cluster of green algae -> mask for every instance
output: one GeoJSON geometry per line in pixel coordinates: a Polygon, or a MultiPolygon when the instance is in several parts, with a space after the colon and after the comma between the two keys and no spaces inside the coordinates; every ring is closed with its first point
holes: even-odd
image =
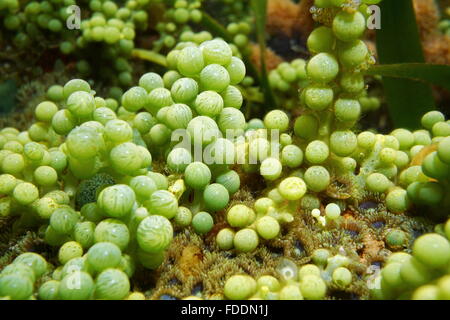
{"type": "MultiPolygon", "coordinates": [[[[270,251],[282,250],[285,257],[289,257],[301,265],[311,260],[320,267],[325,267],[326,263],[314,261],[315,249],[327,247],[333,252],[332,257],[347,255],[352,258],[342,264],[354,273],[366,276],[368,266],[377,262],[382,262],[390,251],[382,250],[384,241],[392,251],[410,247],[414,233],[431,230],[427,225],[420,221],[401,219],[401,214],[408,209],[410,200],[422,204],[438,206],[444,196],[434,197],[434,203],[427,203],[427,189],[444,191],[447,178],[445,174],[441,175],[442,187],[437,187],[433,184],[425,186],[423,198],[413,196],[413,191],[396,188],[379,176],[372,176],[376,183],[366,182],[373,173],[380,173],[395,182],[399,171],[408,167],[409,161],[405,161],[405,153],[409,160],[424,153],[433,148],[446,133],[445,121],[435,114],[427,116],[433,118],[431,125],[426,121],[426,128],[431,131],[435,137],[431,142],[431,135],[423,132],[409,133],[405,131],[398,131],[390,136],[372,135],[365,133],[357,137],[358,150],[339,150],[339,144],[330,142],[331,156],[322,161],[315,156],[322,157],[321,150],[314,152],[313,143],[308,154],[308,145],[318,140],[317,135],[326,141],[333,136],[329,130],[341,127],[346,129],[352,126],[357,119],[345,121],[341,118],[333,123],[333,116],[339,117],[335,108],[335,116],[328,109],[335,101],[330,102],[324,106],[318,106],[312,98],[304,100],[305,116],[297,119],[294,128],[295,136],[281,147],[299,145],[306,158],[306,166],[301,162],[282,175],[289,175],[291,170],[294,178],[305,180],[309,192],[298,199],[294,200],[283,198],[283,189],[279,185],[279,176],[263,175],[267,184],[266,191],[250,188],[240,191],[233,196],[230,204],[244,204],[251,210],[259,196],[267,192],[268,197],[263,197],[272,212],[285,214],[292,217],[285,219],[286,225],[274,239],[259,239],[262,243],[250,253],[238,253],[236,257],[228,257],[229,252],[220,253],[214,240],[214,232],[203,240],[196,236],[189,236],[182,232],[176,236],[168,250],[168,263],[156,271],[160,273],[156,293],[152,293],[154,298],[165,298],[164,294],[180,298],[189,295],[188,287],[194,294],[200,283],[200,290],[205,289],[204,298],[222,297],[222,286],[231,273],[245,272],[256,277],[271,274],[288,283],[292,278],[285,279],[283,271],[276,272],[277,260],[281,260],[280,255],[270,251]],[[321,165],[330,176],[319,188],[305,178],[307,169],[321,165]],[[332,219],[327,218],[324,206],[329,203],[337,203],[345,216],[332,219]],[[182,267],[183,263],[192,263],[192,261],[203,261],[202,266],[197,270],[186,272],[186,267],[182,267]],[[358,175],[352,174],[355,170],[353,160],[343,154],[348,152],[362,169],[358,175]],[[190,240],[192,246],[192,252],[181,250],[190,240]],[[317,208],[322,211],[319,216],[312,214],[317,208]],[[220,257],[223,264],[211,262],[220,257]],[[361,249],[368,252],[361,258],[361,249]],[[313,127],[305,130],[305,123],[313,127]],[[339,249],[344,244],[350,248],[339,249]],[[320,123],[328,118],[327,124],[320,123]],[[440,124],[433,130],[435,123],[440,124]],[[369,151],[364,155],[364,149],[369,151]]],[[[327,283],[330,291],[342,291],[351,293],[361,297],[367,297],[367,285],[362,281],[357,284],[356,278],[352,284],[346,282],[347,287],[338,281],[327,283]]],[[[308,289],[299,290],[297,285],[290,284],[287,289],[280,291],[280,298],[323,298],[326,294],[308,295],[308,289]]],[[[421,171],[422,167],[430,171],[424,164],[408,171],[419,171],[398,177],[401,185],[405,188],[413,182],[424,183],[428,182],[421,171]]],[[[243,181],[256,179],[260,170],[263,173],[259,164],[235,169],[243,181]]],[[[215,217],[215,225],[222,225],[221,229],[229,227],[226,212],[219,211],[215,217]]],[[[280,289],[272,279],[260,277],[261,287],[273,288],[274,293],[280,289]]],[[[313,83],[303,91],[310,91],[313,99],[316,88],[326,91],[327,87],[320,78],[319,84],[313,83]]],[[[318,268],[306,267],[300,270],[299,282],[302,282],[302,270],[307,270],[315,277],[305,285],[317,282],[318,268]]],[[[121,115],[124,119],[131,120],[132,116],[123,110],[121,115]]],[[[264,128],[261,124],[270,124],[270,120],[251,123],[264,128]]],[[[260,293],[259,298],[274,298],[278,295],[270,295],[260,293]]],[[[150,134],[147,141],[147,145],[155,145],[150,134]]],[[[153,156],[163,152],[153,149],[149,146],[153,156]]],[[[233,298],[233,294],[228,293],[225,285],[225,297],[233,298]]],[[[247,229],[251,230],[255,221],[249,221],[247,229]]],[[[352,96],[352,91],[343,94],[347,99],[352,96]]],[[[324,96],[319,96],[319,103],[324,104],[324,96]]],[[[263,215],[272,216],[265,211],[257,212],[263,215]]],[[[166,125],[155,115],[160,125],[166,125]]],[[[371,58],[366,53],[363,60],[371,58]]],[[[154,166],[164,167],[164,159],[162,164],[154,166]]],[[[349,73],[355,71],[350,68],[349,73]]]]}

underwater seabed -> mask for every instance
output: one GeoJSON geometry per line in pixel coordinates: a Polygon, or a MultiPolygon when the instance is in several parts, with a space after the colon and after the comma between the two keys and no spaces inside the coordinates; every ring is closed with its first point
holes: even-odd
{"type": "Polygon", "coordinates": [[[450,300],[450,131],[449,108],[450,14],[448,1],[416,0],[298,0],[124,0],[56,0],[34,1],[0,0],[0,299],[11,300],[223,300],[450,300]]]}

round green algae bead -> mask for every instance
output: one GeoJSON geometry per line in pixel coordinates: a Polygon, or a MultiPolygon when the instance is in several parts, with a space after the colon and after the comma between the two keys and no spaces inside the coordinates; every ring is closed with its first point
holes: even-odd
{"type": "Polygon", "coordinates": [[[284,286],[283,286],[279,293],[279,296],[280,300],[303,300],[304,298],[301,292],[300,288],[298,284],[288,284],[284,286]]]}
{"type": "Polygon", "coordinates": [[[273,181],[279,178],[282,172],[282,165],[280,161],[278,159],[274,158],[267,158],[262,161],[262,162],[260,166],[260,174],[267,180],[273,181]]]}
{"type": "Polygon", "coordinates": [[[320,300],[324,298],[327,290],[326,284],[320,277],[316,275],[311,274],[303,277],[300,283],[301,292],[304,298],[310,300],[320,300]]]}
{"type": "Polygon", "coordinates": [[[52,214],[50,218],[50,226],[57,232],[61,234],[70,234],[73,230],[80,218],[80,215],[69,206],[61,206],[55,210],[52,214]]]}
{"type": "Polygon", "coordinates": [[[53,130],[58,134],[60,135],[64,135],[68,134],[71,130],[75,128],[76,124],[76,120],[73,114],[67,109],[62,109],[55,113],[53,117],[51,122],[53,130]]]}
{"type": "Polygon", "coordinates": [[[184,103],[189,103],[197,97],[199,88],[197,83],[194,79],[188,78],[180,78],[173,83],[171,87],[171,92],[172,98],[175,102],[184,103]]]}
{"type": "Polygon", "coordinates": [[[267,129],[273,130],[277,130],[281,133],[286,131],[288,129],[289,125],[289,119],[287,115],[284,111],[280,110],[273,110],[266,114],[264,118],[264,124],[267,129]]]}
{"type": "Polygon", "coordinates": [[[227,298],[233,300],[245,300],[249,298],[256,293],[257,286],[257,282],[251,277],[247,275],[234,275],[227,279],[224,288],[224,293],[227,298]]]}
{"type": "Polygon", "coordinates": [[[146,252],[151,253],[156,253],[162,251],[168,247],[171,242],[173,238],[173,229],[172,225],[168,219],[162,216],[157,215],[153,215],[145,218],[139,225],[137,231],[136,238],[140,248],[146,252]]]}
{"type": "Polygon", "coordinates": [[[375,192],[382,193],[386,192],[391,185],[391,181],[384,175],[380,173],[372,173],[367,177],[366,182],[366,187],[367,187],[369,191],[375,192]]]}
{"type": "Polygon", "coordinates": [[[384,283],[385,283],[391,288],[400,288],[404,287],[403,281],[400,272],[403,264],[395,262],[394,263],[390,263],[383,267],[381,271],[382,278],[384,283]]]}
{"type": "Polygon", "coordinates": [[[80,79],[72,79],[65,84],[63,88],[64,99],[67,99],[73,92],[82,91],[86,92],[90,92],[91,90],[89,83],[84,80],[80,79]]]}
{"type": "Polygon", "coordinates": [[[149,211],[153,214],[162,216],[168,219],[172,219],[177,214],[178,208],[178,201],[174,194],[168,191],[164,190],[157,190],[151,194],[150,198],[148,202],[148,207],[149,211]]]}
{"type": "MultiPolygon", "coordinates": [[[[143,155],[140,150],[138,145],[137,147],[134,143],[129,142],[125,142],[116,146],[111,150],[110,154],[110,158],[112,166],[118,173],[130,175],[136,175],[136,172],[142,167],[143,163],[143,155]]],[[[151,161],[151,156],[149,152],[146,152],[146,156],[150,156],[150,163],[151,161]]],[[[155,128],[153,126],[152,130],[155,128]]]]}
{"type": "Polygon", "coordinates": [[[192,211],[187,208],[179,205],[176,216],[174,218],[175,223],[179,226],[184,227],[186,227],[190,225],[192,221],[192,211]]]}
{"type": "Polygon", "coordinates": [[[329,185],[331,180],[330,175],[327,169],[321,166],[310,166],[306,171],[304,175],[304,179],[306,183],[307,188],[312,191],[316,192],[320,192],[325,190],[329,185]]]}
{"type": "Polygon", "coordinates": [[[208,233],[212,229],[214,225],[214,221],[211,215],[207,212],[202,211],[195,214],[192,220],[192,226],[194,230],[197,234],[204,234],[208,233]]]}
{"type": "Polygon", "coordinates": [[[223,40],[219,39],[212,40],[206,41],[201,44],[201,52],[203,52],[203,57],[206,64],[211,64],[228,65],[232,60],[232,51],[228,43],[223,40]]]}
{"type": "Polygon", "coordinates": [[[222,66],[218,64],[209,64],[203,68],[200,74],[200,85],[203,90],[211,90],[217,92],[223,92],[230,83],[230,77],[228,71],[222,66]]]}
{"type": "Polygon", "coordinates": [[[139,80],[139,86],[143,88],[148,92],[151,92],[153,89],[158,88],[163,88],[164,86],[163,80],[159,74],[152,72],[148,72],[141,76],[139,80]]]}
{"type": "Polygon", "coordinates": [[[312,164],[320,164],[324,162],[329,156],[329,149],[327,144],[322,141],[316,140],[309,143],[306,148],[305,153],[306,160],[312,164]]]}
{"type": "Polygon", "coordinates": [[[57,300],[59,297],[58,291],[59,291],[60,282],[56,280],[49,280],[44,283],[39,287],[38,296],[41,300],[57,300]]]}
{"type": "Polygon", "coordinates": [[[256,225],[256,229],[259,235],[263,238],[267,240],[273,239],[277,237],[280,231],[280,225],[277,220],[270,216],[264,216],[257,220],[256,225]]]}
{"type": "Polygon", "coordinates": [[[326,109],[333,103],[334,93],[332,88],[326,85],[311,85],[305,89],[304,94],[305,102],[308,107],[313,110],[317,111],[321,111],[326,109]]]}
{"type": "Polygon", "coordinates": [[[310,140],[317,136],[318,130],[318,126],[319,126],[317,118],[312,115],[303,115],[299,117],[295,120],[294,127],[294,131],[295,135],[303,139],[310,140]]]}
{"type": "Polygon", "coordinates": [[[17,274],[9,274],[0,276],[0,297],[8,297],[13,300],[24,300],[29,298],[33,292],[33,284],[30,279],[17,274]]]}
{"type": "Polygon", "coordinates": [[[144,294],[139,292],[134,292],[130,293],[127,297],[126,300],[146,300],[146,298],[144,294]]]}
{"type": "Polygon", "coordinates": [[[214,211],[219,211],[225,208],[229,201],[229,194],[227,189],[222,185],[218,183],[208,185],[204,190],[203,197],[206,209],[214,211]]]}
{"type": "Polygon", "coordinates": [[[341,210],[339,206],[335,203],[329,203],[325,208],[325,215],[327,219],[331,220],[335,220],[339,218],[341,214],[341,210]]]}
{"type": "Polygon", "coordinates": [[[184,148],[176,148],[172,150],[171,150],[167,157],[167,165],[171,170],[175,172],[180,173],[184,172],[187,167],[191,162],[192,164],[192,156],[190,152],[186,149],[184,148]]]}
{"type": "Polygon", "coordinates": [[[307,40],[307,46],[310,52],[314,53],[327,52],[331,52],[334,46],[335,40],[332,29],[324,26],[322,26],[313,30],[309,36],[307,40]]]}
{"type": "Polygon", "coordinates": [[[325,249],[315,249],[312,255],[312,259],[315,264],[318,265],[326,265],[329,257],[330,257],[330,253],[329,250],[325,249]]]}
{"type": "Polygon", "coordinates": [[[320,83],[327,83],[333,81],[339,73],[339,65],[337,60],[332,54],[326,53],[320,53],[311,58],[306,67],[307,73],[309,78],[314,81],[320,83]]]}
{"type": "Polygon", "coordinates": [[[233,243],[235,235],[235,233],[232,229],[228,228],[227,228],[220,230],[217,234],[216,238],[216,242],[218,246],[221,250],[228,250],[232,249],[234,245],[233,243]]]}
{"type": "Polygon", "coordinates": [[[234,170],[230,170],[217,176],[215,181],[220,184],[224,186],[228,191],[230,195],[233,194],[239,190],[240,184],[240,178],[239,174],[235,171],[234,170]]]}
{"type": "Polygon", "coordinates": [[[437,152],[435,151],[426,156],[422,163],[422,170],[424,174],[432,178],[434,178],[440,180],[444,179],[449,175],[450,171],[450,166],[442,162],[439,157],[437,152]]]}
{"type": "Polygon", "coordinates": [[[288,144],[282,149],[281,158],[281,162],[282,164],[291,168],[296,168],[300,166],[302,164],[304,155],[303,156],[303,151],[297,146],[292,144],[288,144]]]}
{"type": "Polygon", "coordinates": [[[104,133],[107,139],[117,143],[126,142],[131,140],[133,136],[133,130],[129,124],[126,121],[118,119],[114,119],[108,121],[105,126],[104,133]]]}
{"type": "Polygon", "coordinates": [[[229,107],[237,109],[240,109],[243,103],[243,97],[241,91],[236,87],[232,85],[229,85],[221,94],[224,104],[224,108],[228,108],[229,107]]]}
{"type": "Polygon", "coordinates": [[[206,187],[209,183],[211,179],[211,172],[207,165],[201,162],[193,162],[187,166],[185,172],[185,176],[184,176],[186,184],[194,189],[202,189],[206,187]]]}
{"type": "Polygon", "coordinates": [[[177,67],[179,72],[184,76],[189,77],[197,75],[201,72],[204,67],[205,63],[204,57],[200,48],[189,46],[184,48],[178,53],[177,58],[177,67]]]}
{"type": "Polygon", "coordinates": [[[305,194],[307,190],[307,188],[305,183],[303,179],[296,177],[288,177],[281,182],[278,187],[278,190],[282,197],[287,200],[291,201],[295,201],[301,199],[305,194]]]}
{"type": "Polygon", "coordinates": [[[100,146],[102,140],[98,132],[92,128],[86,127],[77,127],[69,133],[65,143],[70,155],[77,159],[91,159],[97,155],[98,155],[100,146]]]}
{"type": "Polygon", "coordinates": [[[77,257],[81,257],[83,254],[83,248],[78,242],[74,241],[69,241],[60,247],[58,254],[58,259],[63,266],[65,264],[70,260],[77,257]]]}
{"type": "Polygon", "coordinates": [[[320,268],[313,264],[306,264],[301,267],[298,272],[298,278],[300,282],[305,276],[310,275],[315,275],[319,277],[321,273],[320,268]]]}
{"type": "Polygon", "coordinates": [[[430,131],[432,130],[433,125],[439,122],[445,121],[445,117],[444,114],[438,111],[430,111],[423,116],[421,120],[421,123],[424,128],[430,131]]]}
{"type": "Polygon", "coordinates": [[[438,147],[438,155],[440,160],[444,163],[448,165],[450,165],[450,137],[447,137],[445,138],[439,142],[438,147]]]}
{"type": "Polygon", "coordinates": [[[231,133],[231,138],[242,135],[246,126],[246,122],[244,114],[240,110],[230,107],[226,107],[220,112],[219,117],[217,121],[220,129],[227,138],[231,133]]]}
{"type": "Polygon", "coordinates": [[[407,236],[405,232],[401,230],[397,229],[392,229],[387,232],[385,239],[386,243],[391,247],[395,247],[402,246],[406,243],[407,239],[407,236]]]}
{"type": "Polygon", "coordinates": [[[108,268],[112,268],[116,267],[120,264],[121,260],[121,253],[120,248],[116,245],[110,242],[100,242],[95,244],[88,250],[87,255],[87,261],[90,267],[92,267],[96,272],[100,272],[108,268]]]}
{"type": "Polygon", "coordinates": [[[340,40],[346,42],[355,40],[363,36],[364,32],[366,28],[366,20],[363,14],[357,11],[352,12],[340,11],[335,17],[332,24],[332,28],[335,36],[340,40]]]}
{"type": "Polygon", "coordinates": [[[335,115],[338,120],[342,122],[352,122],[357,121],[361,113],[361,106],[358,100],[352,99],[347,99],[341,98],[337,100],[336,101],[334,107],[335,115]]]}
{"type": "Polygon", "coordinates": [[[85,300],[90,299],[94,290],[94,282],[90,274],[85,272],[79,271],[78,272],[74,272],[67,275],[62,279],[59,286],[58,295],[60,299],[65,300],[85,300]]]}
{"type": "Polygon", "coordinates": [[[244,80],[246,72],[246,67],[244,63],[240,58],[232,56],[231,59],[230,63],[226,66],[226,68],[230,76],[230,84],[235,85],[239,84],[240,83],[244,80]]]}
{"type": "Polygon", "coordinates": [[[431,275],[429,270],[426,265],[423,264],[418,260],[414,257],[410,257],[407,261],[403,262],[401,267],[400,274],[402,279],[405,284],[411,287],[417,287],[423,285],[427,283],[431,280],[432,275],[431,275]]]}
{"type": "Polygon", "coordinates": [[[450,275],[445,275],[438,280],[437,284],[439,289],[439,293],[440,299],[444,299],[449,300],[450,298],[450,275]]]}
{"type": "Polygon", "coordinates": [[[338,267],[333,271],[332,278],[333,283],[342,288],[344,288],[350,285],[352,281],[352,275],[350,271],[347,268],[343,267],[338,267]]]}
{"type": "Polygon", "coordinates": [[[56,104],[52,102],[48,101],[44,101],[37,105],[35,112],[36,118],[38,121],[49,122],[51,121],[54,115],[58,110],[58,108],[56,104]]]}
{"type": "Polygon", "coordinates": [[[429,268],[438,269],[449,265],[450,259],[450,244],[448,240],[442,236],[438,234],[426,234],[416,239],[413,246],[413,256],[429,268]]]}
{"type": "Polygon", "coordinates": [[[386,205],[388,210],[394,213],[399,213],[403,212],[409,208],[410,204],[410,200],[409,198],[406,190],[400,188],[396,188],[388,193],[386,197],[386,205]]]}
{"type": "Polygon", "coordinates": [[[35,282],[36,278],[34,271],[30,266],[23,263],[19,263],[18,262],[7,265],[0,273],[0,276],[11,275],[11,274],[15,275],[19,275],[25,278],[27,278],[33,283],[35,282]]]}
{"type": "Polygon", "coordinates": [[[104,271],[100,273],[96,279],[95,284],[95,296],[97,299],[114,300],[122,300],[129,294],[130,286],[129,280],[127,275],[123,271],[116,269],[111,268],[104,271]]]}
{"type": "Polygon", "coordinates": [[[228,210],[227,215],[227,221],[232,227],[243,228],[247,226],[252,223],[255,217],[255,214],[253,210],[245,205],[241,204],[238,204],[233,206],[228,210]]]}
{"type": "Polygon", "coordinates": [[[338,55],[340,63],[345,67],[349,69],[356,68],[358,67],[366,61],[369,55],[369,51],[367,46],[364,41],[360,40],[356,40],[351,42],[341,43],[338,49],[338,55]]]}
{"type": "Polygon", "coordinates": [[[95,225],[93,222],[89,221],[84,221],[76,224],[74,228],[73,233],[74,240],[81,244],[81,246],[85,249],[89,248],[90,247],[94,244],[94,239],[95,225]]]}
{"type": "Polygon", "coordinates": [[[412,295],[411,300],[439,300],[439,289],[437,286],[433,285],[425,285],[418,288],[414,291],[412,295]]]}
{"type": "Polygon", "coordinates": [[[147,173],[147,176],[151,178],[155,183],[158,190],[167,190],[169,186],[168,182],[167,177],[160,173],[151,171],[147,173]]]}
{"type": "Polygon", "coordinates": [[[355,134],[349,130],[344,131],[336,131],[331,134],[330,139],[330,148],[332,152],[341,157],[345,157],[351,155],[356,149],[358,145],[357,138],[355,134]]]}
{"type": "Polygon", "coordinates": [[[130,186],[133,190],[138,198],[144,199],[148,199],[157,189],[155,182],[150,177],[141,175],[142,176],[137,176],[132,178],[129,183],[130,186]]]}
{"type": "Polygon", "coordinates": [[[259,243],[259,238],[257,232],[252,229],[246,228],[238,231],[235,235],[233,243],[237,251],[242,252],[250,252],[256,249],[259,243]]]}
{"type": "Polygon", "coordinates": [[[37,187],[34,185],[30,183],[26,182],[23,182],[16,185],[13,191],[13,197],[19,204],[26,205],[30,204],[39,198],[39,191],[37,187]]]}
{"type": "Polygon", "coordinates": [[[261,288],[266,287],[272,292],[276,292],[281,289],[279,288],[281,287],[280,283],[278,279],[272,276],[268,275],[263,275],[257,279],[257,284],[258,288],[261,288]]]}
{"type": "Polygon", "coordinates": [[[49,166],[39,166],[34,172],[34,176],[36,183],[37,183],[42,186],[51,186],[56,183],[57,179],[58,179],[58,175],[55,169],[49,166]]]}
{"type": "Polygon", "coordinates": [[[187,131],[191,139],[195,146],[200,145],[205,146],[221,136],[221,134],[217,123],[212,119],[208,117],[204,116],[197,116],[190,121],[187,127],[187,131]]]}
{"type": "Polygon", "coordinates": [[[101,191],[98,197],[97,202],[99,208],[105,212],[109,216],[115,218],[120,218],[125,216],[130,213],[136,200],[135,194],[132,188],[127,185],[120,184],[116,185],[107,187],[101,191]]]}
{"type": "Polygon", "coordinates": [[[94,98],[90,93],[82,91],[78,91],[73,93],[68,97],[67,102],[67,109],[75,116],[81,118],[86,118],[91,116],[95,109],[95,102],[94,98]]]}
{"type": "Polygon", "coordinates": [[[206,116],[213,118],[221,113],[222,109],[223,111],[224,103],[223,98],[217,92],[210,90],[204,91],[197,95],[195,101],[195,109],[199,115],[206,116]]]}
{"type": "Polygon", "coordinates": [[[114,219],[110,218],[102,221],[95,227],[94,236],[95,242],[110,242],[116,244],[122,251],[126,249],[130,240],[130,234],[127,225],[118,219],[114,219]]]}
{"type": "Polygon", "coordinates": [[[395,252],[390,255],[387,260],[387,264],[395,263],[399,263],[402,264],[405,262],[409,261],[409,258],[410,260],[412,256],[409,254],[405,252],[395,252]]]}

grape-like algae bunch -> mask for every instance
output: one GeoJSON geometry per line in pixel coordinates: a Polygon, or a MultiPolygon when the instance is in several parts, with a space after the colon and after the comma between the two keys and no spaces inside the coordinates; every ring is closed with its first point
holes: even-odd
{"type": "MultiPolygon", "coordinates": [[[[381,0],[267,0],[218,0],[34,1],[0,0],[0,44],[5,47],[0,59],[7,61],[0,66],[0,137],[0,299],[25,300],[171,300],[175,299],[288,300],[384,299],[450,300],[450,121],[444,109],[450,102],[440,87],[434,94],[440,108],[423,103],[421,116],[413,119],[398,109],[399,99],[392,99],[395,81],[414,81],[414,66],[404,66],[402,75],[392,79],[377,66],[387,46],[375,41],[376,9],[385,8],[381,0]]],[[[449,33],[444,16],[435,31],[449,33]]]]}

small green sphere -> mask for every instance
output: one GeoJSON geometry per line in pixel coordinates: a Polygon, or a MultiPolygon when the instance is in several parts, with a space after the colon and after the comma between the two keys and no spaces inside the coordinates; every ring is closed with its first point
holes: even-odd
{"type": "Polygon", "coordinates": [[[332,277],[333,283],[342,288],[344,288],[350,285],[352,281],[352,275],[350,271],[347,268],[343,267],[337,267],[333,272],[332,277]]]}
{"type": "Polygon", "coordinates": [[[219,211],[226,207],[229,201],[229,194],[227,189],[222,185],[218,183],[213,183],[215,184],[208,185],[205,189],[203,193],[203,197],[205,204],[206,210],[219,211]]]}
{"type": "Polygon", "coordinates": [[[149,253],[154,253],[162,251],[168,247],[171,242],[173,238],[173,229],[172,225],[168,219],[162,216],[157,215],[153,215],[145,218],[138,226],[136,238],[139,245],[142,250],[149,253]]]}
{"type": "Polygon", "coordinates": [[[428,267],[438,269],[449,265],[450,259],[450,244],[448,240],[442,236],[437,234],[427,234],[420,237],[414,242],[413,249],[413,255],[421,262],[428,267]]]}
{"type": "Polygon", "coordinates": [[[128,228],[126,224],[119,220],[115,219],[105,219],[98,224],[95,228],[94,235],[95,242],[110,242],[116,244],[122,251],[126,249],[130,240],[130,236],[128,228]]]}
{"type": "Polygon", "coordinates": [[[339,65],[335,57],[328,53],[319,53],[310,60],[307,66],[307,73],[310,78],[314,81],[320,83],[327,83],[333,81],[339,73],[339,65]]]}
{"type": "Polygon", "coordinates": [[[69,241],[64,244],[64,245],[60,247],[58,254],[58,258],[61,264],[65,264],[70,260],[74,258],[81,257],[83,254],[83,249],[81,245],[78,242],[74,241],[69,241]]]}
{"type": "Polygon", "coordinates": [[[95,271],[100,272],[108,268],[113,268],[119,265],[121,258],[121,253],[120,248],[116,245],[110,242],[100,242],[95,244],[88,250],[87,255],[87,262],[95,271]]]}
{"type": "Polygon", "coordinates": [[[300,287],[303,297],[309,300],[322,300],[325,296],[327,289],[325,282],[319,277],[313,274],[304,276],[300,283],[300,287]]]}
{"type": "Polygon", "coordinates": [[[249,298],[256,292],[257,284],[255,280],[251,277],[247,275],[232,275],[226,282],[224,288],[224,293],[227,298],[233,300],[244,300],[249,298]]]}
{"type": "Polygon", "coordinates": [[[237,251],[244,252],[250,252],[256,249],[259,243],[259,238],[257,232],[252,229],[245,228],[240,230],[235,234],[234,241],[234,247],[235,247],[237,251]]]}
{"type": "Polygon", "coordinates": [[[130,286],[129,280],[127,275],[122,271],[118,269],[107,269],[100,273],[96,279],[95,284],[95,296],[97,299],[116,300],[122,300],[129,294],[130,286]]]}
{"type": "Polygon", "coordinates": [[[217,233],[216,240],[216,242],[218,246],[221,250],[228,250],[232,249],[234,245],[233,242],[235,236],[235,232],[231,229],[230,228],[226,228],[221,230],[217,233]]]}
{"type": "Polygon", "coordinates": [[[78,272],[74,272],[67,275],[61,280],[58,292],[59,296],[62,300],[85,300],[90,299],[92,294],[94,290],[94,282],[92,278],[89,273],[79,271],[78,272]]]}
{"type": "Polygon", "coordinates": [[[277,220],[270,216],[265,216],[257,220],[256,225],[256,229],[259,235],[263,238],[267,240],[273,239],[277,237],[280,231],[280,225],[277,220]]]}
{"type": "Polygon", "coordinates": [[[192,228],[193,226],[195,232],[199,234],[204,234],[208,233],[212,229],[214,225],[214,221],[210,213],[204,212],[197,212],[199,213],[195,214],[192,220],[192,228]]]}

